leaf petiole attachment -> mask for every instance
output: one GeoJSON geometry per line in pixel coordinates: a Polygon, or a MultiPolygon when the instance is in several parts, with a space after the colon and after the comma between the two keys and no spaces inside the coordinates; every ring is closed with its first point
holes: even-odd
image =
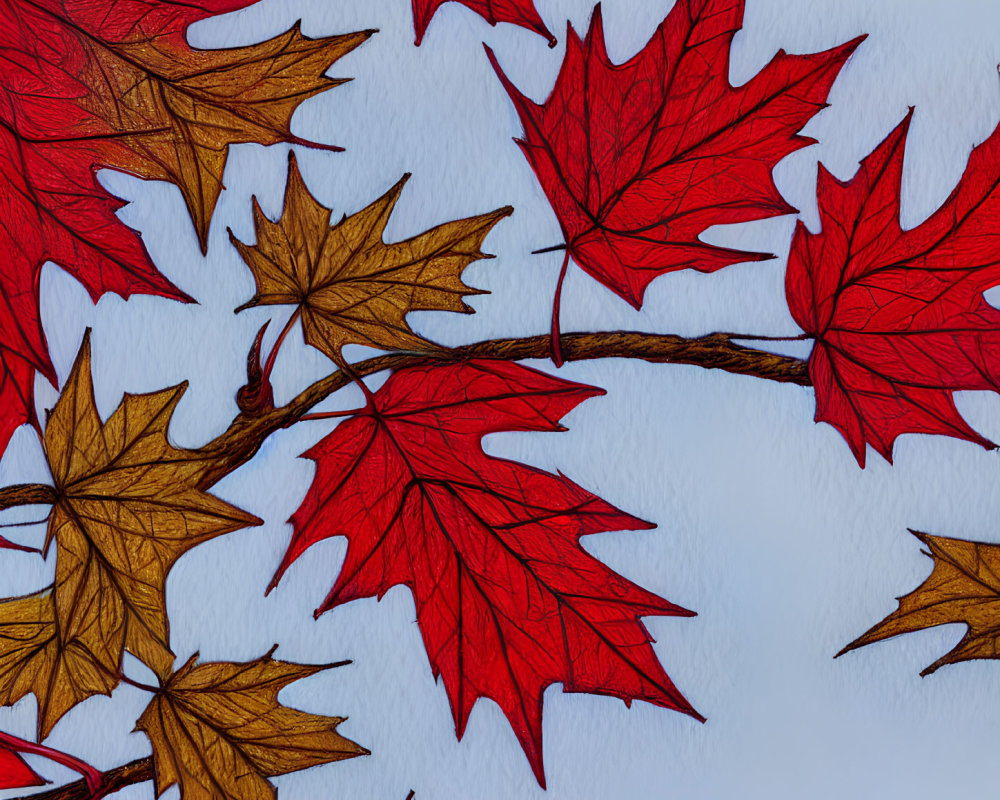
{"type": "Polygon", "coordinates": [[[569,252],[568,247],[565,252],[557,283],[553,304],[551,326],[551,359],[556,368],[560,367],[564,364],[561,348],[560,313],[561,309],[561,294],[569,263],[569,252]]]}
{"type": "Polygon", "coordinates": [[[278,336],[265,362],[262,373],[262,380],[266,381],[269,379],[281,347],[290,332],[301,315],[301,306],[296,307],[278,336]]]}

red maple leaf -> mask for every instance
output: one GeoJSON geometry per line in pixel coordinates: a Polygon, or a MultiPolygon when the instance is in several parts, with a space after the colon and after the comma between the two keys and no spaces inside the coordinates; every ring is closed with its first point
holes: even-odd
{"type": "Polygon", "coordinates": [[[675,687],[658,662],[640,617],[692,615],[613,572],[578,546],[581,536],[604,531],[651,528],[561,476],[484,454],[480,442],[485,435],[502,431],[559,431],[559,419],[584,400],[604,391],[570,382],[513,363],[481,360],[458,364],[417,367],[394,373],[374,397],[374,406],[342,424],[305,454],[318,465],[314,481],[300,509],[293,515],[294,537],[270,587],[309,546],[332,536],[348,537],[347,560],[318,614],[355,599],[383,595],[394,585],[408,585],[415,599],[418,622],[435,677],[442,676],[451,704],[458,737],[462,736],[473,705],[480,696],[494,700],[505,713],[540,782],[544,786],[541,739],[543,691],[559,681],[565,690],[644,700],[701,718],[675,687]]]}
{"type": "Polygon", "coordinates": [[[613,64],[607,56],[599,4],[584,42],[569,26],[566,57],[549,98],[541,105],[529,100],[508,80],[488,46],[488,56],[515,105],[525,132],[519,142],[561,224],[567,252],[587,273],[639,309],[648,284],[659,275],[688,267],[708,273],[738,262],[769,259],[774,256],[707,245],[698,238],[711,225],[745,222],[796,212],[778,193],[770,172],[787,155],[815,141],[797,133],[821,108],[840,69],[864,37],[816,55],[792,56],[780,51],[758,75],[736,89],[728,82],[731,39],[742,26],[744,0],[679,0],[644,49],[622,65],[613,64]]]}
{"type": "Polygon", "coordinates": [[[899,223],[899,196],[906,136],[912,113],[864,160],[852,181],[840,182],[819,166],[818,193],[822,233],[811,234],[800,221],[793,237],[786,279],[787,298],[794,319],[816,342],[808,363],[817,398],[816,421],[828,421],[842,433],[863,468],[866,442],[891,462],[894,441],[900,434],[912,432],[943,434],[994,447],[992,443],[972,430],[958,413],[952,396],[956,390],[1000,390],[1000,312],[986,302],[982,292],[1000,283],[1000,128],[972,151],[964,176],[944,204],[922,224],[905,232],[899,223]]]}
{"type": "Polygon", "coordinates": [[[10,789],[40,786],[46,783],[24,760],[18,753],[0,744],[0,789],[10,789]]]}
{"type": "Polygon", "coordinates": [[[416,37],[415,44],[420,45],[431,19],[440,7],[448,2],[456,1],[474,11],[494,26],[499,22],[512,23],[536,32],[549,40],[549,46],[554,47],[557,43],[555,38],[545,25],[535,8],[533,0],[412,0],[412,5],[416,37]]]}
{"type": "Polygon", "coordinates": [[[54,261],[80,281],[95,301],[105,293],[157,295],[182,300],[190,299],[156,270],[139,236],[114,215],[125,203],[112,196],[96,181],[96,172],[104,166],[147,178],[170,180],[181,188],[204,249],[209,221],[220,187],[227,146],[235,141],[296,141],[273,108],[258,108],[260,102],[282,92],[272,86],[296,69],[304,82],[315,65],[315,82],[294,103],[336,83],[310,60],[327,40],[307,40],[295,31],[274,41],[271,50],[279,54],[269,63],[266,44],[224,51],[194,50],[186,43],[185,30],[195,21],[250,5],[254,0],[202,0],[194,4],[164,0],[119,0],[109,4],[88,0],[5,0],[0,5],[0,360],[0,453],[15,428],[33,416],[32,385],[34,369],[56,382],[39,316],[39,274],[45,261],[54,261]],[[280,62],[282,45],[289,48],[288,59],[301,59],[302,66],[280,62]]]}
{"type": "MultiPolygon", "coordinates": [[[[21,99],[43,91],[58,92],[58,83],[41,69],[36,79],[19,81],[19,68],[7,68],[11,57],[6,52],[0,75],[0,299],[0,356],[3,362],[0,395],[0,453],[16,427],[30,420],[33,413],[33,379],[36,368],[55,384],[56,376],[50,361],[39,313],[39,278],[42,265],[49,260],[57,262],[84,284],[95,301],[105,292],[157,294],[182,299],[187,297],[156,271],[137,234],[119,221],[114,213],[125,204],[111,196],[97,183],[94,172],[101,161],[101,140],[60,141],[72,136],[73,124],[67,120],[66,133],[33,134],[24,129],[31,127],[31,111],[21,99]]],[[[21,7],[5,3],[0,8],[0,47],[11,50],[11,20],[4,17],[21,7]]],[[[31,70],[27,62],[20,70],[31,70]]],[[[64,103],[74,109],[72,100],[64,103]]]]}
{"type": "MultiPolygon", "coordinates": [[[[14,431],[23,424],[35,420],[33,396],[33,388],[35,368],[32,364],[2,346],[4,326],[0,324],[0,455],[2,455],[14,431]]],[[[0,270],[0,295],[2,295],[4,279],[2,270],[0,270]]]]}

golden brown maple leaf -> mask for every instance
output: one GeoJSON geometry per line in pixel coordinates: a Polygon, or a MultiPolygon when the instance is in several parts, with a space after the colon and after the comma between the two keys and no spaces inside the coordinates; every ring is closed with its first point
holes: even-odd
{"type": "Polygon", "coordinates": [[[169,420],[187,384],[148,394],[126,396],[107,422],[102,423],[95,404],[90,365],[89,332],[46,426],[45,447],[58,498],[49,519],[48,540],[57,542],[55,609],[62,646],[75,641],[112,675],[118,675],[124,647],[162,676],[168,675],[173,665],[165,600],[165,582],[170,568],[188,549],[218,536],[262,521],[195,487],[205,466],[195,452],[172,447],[167,438],[169,420]]]}
{"type": "Polygon", "coordinates": [[[937,536],[911,531],[929,549],[925,552],[934,562],[932,573],[916,590],[898,599],[898,609],[842,650],[837,657],[851,650],[898,635],[917,631],[943,624],[962,623],[967,626],[967,632],[956,646],[921,672],[922,676],[928,675],[942,666],[967,660],[1000,658],[1000,545],[937,536]]]}
{"type": "Polygon", "coordinates": [[[153,746],[157,794],[178,783],[184,800],[274,800],[277,792],[267,778],[323,764],[368,754],[367,750],[338,734],[336,728],[344,719],[306,713],[283,706],[278,701],[279,691],[293,682],[325,670],[328,666],[308,666],[271,659],[273,651],[249,663],[206,663],[195,666],[197,654],[169,678],[139,719],[136,728],[145,732],[153,746]]]}
{"type": "Polygon", "coordinates": [[[175,27],[160,23],[151,15],[114,30],[73,28],[88,57],[79,80],[90,90],[78,101],[92,116],[95,135],[105,123],[109,134],[124,146],[108,163],[146,178],[166,180],[179,186],[197,231],[202,250],[206,250],[209,224],[220,193],[228,149],[231,144],[252,142],[266,145],[282,142],[309,144],[290,132],[291,115],[303,101],[345,81],[324,75],[332,64],[368,39],[374,30],[314,39],[303,35],[298,26],[260,44],[219,50],[198,50],[188,47],[175,27]]]}
{"type": "Polygon", "coordinates": [[[6,121],[14,134],[28,142],[85,148],[79,157],[144,177],[170,181],[181,189],[204,251],[211,217],[220,192],[228,148],[230,144],[250,142],[266,145],[281,142],[309,144],[290,132],[293,111],[305,100],[345,81],[324,76],[332,64],[366,40],[374,30],[319,38],[305,37],[297,26],[261,44],[207,51],[190,47],[186,40],[187,26],[210,16],[245,7],[254,0],[228,0],[206,4],[171,3],[149,0],[107,4],[72,0],[11,0],[0,13],[0,30],[16,32],[5,97],[14,103],[6,121]]]}
{"type": "Polygon", "coordinates": [[[144,177],[168,180],[179,186],[196,227],[203,252],[207,249],[208,226],[222,187],[222,180],[229,144],[253,142],[265,145],[288,141],[307,144],[291,133],[290,120],[299,103],[346,80],[324,76],[331,64],[369,38],[371,31],[314,39],[302,35],[297,27],[261,44],[225,50],[201,51],[162,52],[145,41],[118,43],[117,53],[95,48],[94,70],[115,76],[116,94],[101,99],[108,104],[104,114],[120,113],[133,119],[137,132],[125,141],[136,156],[134,164],[123,164],[144,177]],[[129,69],[130,62],[119,53],[134,53],[138,68],[129,69]]]}
{"type": "Polygon", "coordinates": [[[95,663],[80,641],[75,639],[63,644],[58,634],[52,591],[48,589],[38,593],[0,601],[0,705],[12,705],[31,692],[38,700],[38,739],[44,739],[58,720],[72,707],[93,695],[110,693],[118,682],[117,677],[95,663]]]}
{"type": "Polygon", "coordinates": [[[498,221],[513,212],[509,206],[479,216],[448,222],[400,243],[385,244],[383,233],[408,175],[368,207],[330,227],[331,211],[309,194],[292,153],[282,216],[277,223],[268,220],[254,197],[254,214],[257,244],[250,246],[238,240],[230,230],[230,238],[253,273],[258,287],[255,296],[239,310],[252,306],[293,304],[300,307],[305,341],[339,363],[341,349],[350,342],[387,350],[426,349],[431,343],[412,332],[405,318],[410,311],[435,310],[473,313],[462,297],[486,292],[468,287],[460,277],[471,262],[490,257],[480,251],[484,239],[498,221]]]}

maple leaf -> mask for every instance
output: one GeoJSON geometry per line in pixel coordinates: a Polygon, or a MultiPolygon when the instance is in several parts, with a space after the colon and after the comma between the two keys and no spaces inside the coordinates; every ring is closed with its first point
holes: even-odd
{"type": "Polygon", "coordinates": [[[7,789],[31,787],[43,785],[47,782],[31,769],[21,756],[17,753],[0,745],[0,789],[7,789]]]}
{"type": "Polygon", "coordinates": [[[180,188],[204,249],[207,242],[208,225],[220,191],[228,147],[237,143],[305,142],[290,132],[290,116],[303,101],[345,81],[325,76],[328,67],[369,38],[373,30],[315,39],[302,35],[298,26],[260,44],[217,50],[193,50],[185,40],[186,27],[197,20],[250,5],[255,0],[217,0],[197,5],[154,0],[125,0],[110,9],[86,0],[14,0],[0,19],[0,28],[19,41],[10,73],[3,78],[5,122],[12,136],[68,158],[90,157],[87,147],[99,141],[97,159],[83,165],[88,171],[99,165],[125,170],[142,177],[168,180],[180,188]],[[46,91],[40,95],[32,91],[44,86],[46,91]]]}
{"type": "Polygon", "coordinates": [[[123,203],[106,192],[96,181],[95,172],[104,166],[147,178],[169,180],[181,189],[204,251],[210,219],[219,194],[229,144],[241,142],[301,141],[288,129],[292,112],[305,99],[341,82],[323,76],[330,64],[365,40],[370,32],[312,40],[295,29],[261,44],[223,50],[195,50],[186,45],[185,30],[192,22],[249,5],[254,0],[204,0],[196,5],[156,0],[120,0],[110,5],[84,0],[8,0],[0,5],[0,293],[6,301],[0,308],[0,445],[14,428],[32,419],[32,373],[24,361],[56,383],[39,317],[38,276],[43,263],[53,260],[80,281],[95,301],[107,291],[126,297],[139,293],[190,300],[157,271],[137,234],[114,216],[123,203]]]}
{"type": "MultiPolygon", "coordinates": [[[[557,43],[555,38],[545,25],[534,5],[533,0],[455,0],[480,15],[493,26],[501,22],[515,24],[533,31],[548,39],[549,46],[554,48],[557,43]]],[[[454,0],[412,0],[414,23],[416,36],[415,45],[420,46],[431,19],[441,6],[454,0]]]]}
{"type": "Polygon", "coordinates": [[[460,275],[471,262],[489,257],[480,251],[484,239],[498,221],[513,212],[509,206],[490,213],[446,223],[402,242],[387,244],[382,240],[386,225],[409,175],[405,177],[371,205],[330,227],[331,210],[320,204],[309,192],[300,174],[294,154],[290,154],[288,179],[281,219],[275,223],[267,219],[254,197],[254,215],[257,243],[254,247],[239,241],[230,230],[230,239],[256,278],[257,294],[237,311],[251,306],[291,304],[299,306],[305,341],[341,364],[341,349],[350,342],[390,350],[434,347],[430,342],[412,332],[405,319],[410,311],[435,310],[474,313],[462,296],[485,293],[464,285],[460,275]]]}
{"type": "Polygon", "coordinates": [[[197,488],[204,465],[196,453],[174,447],[167,439],[168,424],[187,384],[152,393],[125,396],[116,411],[103,424],[96,409],[90,367],[89,332],[45,429],[45,448],[57,495],[49,521],[48,540],[57,542],[55,608],[62,646],[76,640],[109,675],[118,676],[124,647],[163,677],[172,667],[165,594],[165,578],[177,559],[194,546],[239,528],[261,524],[260,520],[197,488]]]}
{"type": "Polygon", "coordinates": [[[568,255],[586,272],[638,309],[648,284],[659,275],[688,267],[708,273],[738,262],[770,259],[772,255],[739,251],[703,243],[698,237],[712,225],[751,221],[796,212],[778,193],[770,171],[786,155],[815,142],[797,133],[822,107],[835,77],[864,36],[822,53],[802,56],[779,53],[752,79],[736,89],[728,82],[731,39],[742,26],[743,0],[678,0],[645,48],[624,64],[613,64],[606,53],[600,5],[596,6],[585,41],[568,26],[566,57],[549,98],[542,104],[533,103],[512,84],[487,46],[488,57],[515,105],[525,132],[519,142],[560,222],[568,255]]]}
{"type": "Polygon", "coordinates": [[[944,624],[965,623],[967,630],[961,641],[950,651],[919,673],[924,677],[945,665],[976,659],[1000,659],[1000,545],[983,543],[932,535],[910,530],[929,549],[923,552],[933,560],[933,572],[916,590],[898,600],[898,608],[882,621],[842,649],[836,656],[878,641],[944,624]]]}
{"type": "Polygon", "coordinates": [[[305,454],[316,463],[316,475],[304,502],[291,519],[295,535],[269,589],[274,587],[289,565],[314,543],[333,536],[348,537],[348,554],[339,576],[317,614],[358,598],[384,595],[393,585],[408,585],[414,596],[420,629],[435,677],[443,677],[459,738],[463,734],[474,703],[482,696],[494,700],[506,715],[540,783],[544,785],[541,738],[543,692],[549,684],[561,682],[565,692],[585,692],[646,701],[700,717],[677,690],[657,660],[641,616],[691,616],[689,612],[646,591],[609,569],[579,546],[580,537],[598,532],[653,527],[615,508],[562,476],[486,455],[479,444],[483,436],[502,431],[563,431],[557,420],[581,402],[604,392],[508,362],[476,360],[463,363],[419,366],[394,373],[375,395],[370,407],[344,423],[305,454]]]}
{"type": "Polygon", "coordinates": [[[985,301],[983,291],[1000,283],[1000,250],[994,241],[1000,230],[1000,129],[973,150],[961,181],[941,207],[917,227],[904,231],[899,222],[899,196],[904,146],[912,112],[863,162],[852,180],[841,183],[820,166],[818,185],[821,232],[813,235],[799,221],[793,238],[786,279],[787,300],[795,321],[816,341],[809,360],[810,375],[816,391],[816,420],[829,422],[841,432],[861,466],[865,465],[866,443],[891,462],[894,441],[900,434],[913,432],[949,435],[992,448],[993,444],[970,428],[954,406],[953,391],[998,389],[1000,376],[1000,312],[985,301]]]}
{"type": "MultiPolygon", "coordinates": [[[[14,432],[22,425],[35,420],[35,414],[33,396],[33,386],[35,369],[33,365],[0,345],[0,456],[4,452],[14,432]]],[[[2,293],[4,280],[0,269],[0,293],[2,293]]],[[[0,340],[2,340],[4,327],[0,325],[0,340]]]]}
{"type": "Polygon", "coordinates": [[[117,676],[102,668],[94,659],[81,638],[61,639],[57,626],[55,606],[52,591],[48,589],[38,593],[0,601],[0,705],[11,706],[30,693],[36,696],[38,703],[37,727],[39,739],[47,737],[55,724],[69,709],[91,696],[99,694],[109,695],[118,682],[117,676]]]}
{"type": "Polygon", "coordinates": [[[291,683],[329,668],[273,660],[270,653],[250,663],[206,663],[195,665],[197,654],[170,677],[137,721],[137,729],[146,733],[153,746],[157,796],[178,783],[184,800],[274,800],[277,792],[267,778],[323,764],[369,754],[366,750],[335,731],[344,718],[320,716],[288,708],[278,702],[278,692],[291,683]]]}

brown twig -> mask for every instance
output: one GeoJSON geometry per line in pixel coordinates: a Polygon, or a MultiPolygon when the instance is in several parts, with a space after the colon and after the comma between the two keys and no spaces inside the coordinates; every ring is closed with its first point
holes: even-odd
{"type": "MultiPolygon", "coordinates": [[[[806,362],[801,359],[779,355],[739,344],[728,334],[712,334],[690,339],[676,335],[618,331],[597,333],[567,333],[560,336],[560,348],[565,362],[612,358],[636,359],[656,363],[687,364],[803,386],[811,386],[806,362]]],[[[205,464],[199,487],[208,488],[249,460],[272,433],[293,424],[330,395],[352,382],[353,378],[341,369],[308,387],[284,406],[259,416],[239,415],[225,432],[196,452],[205,464]]],[[[398,353],[375,357],[352,365],[355,376],[363,377],[387,370],[397,370],[429,361],[460,361],[475,358],[490,358],[511,361],[550,358],[551,337],[547,334],[531,337],[488,340],[460,347],[429,350],[424,353],[398,353]]]]}
{"type": "MultiPolygon", "coordinates": [[[[102,791],[105,795],[113,793],[134,784],[152,780],[154,776],[152,757],[146,757],[104,772],[102,778],[102,791]]],[[[92,796],[86,780],[80,780],[36,794],[22,796],[19,800],[89,800],[92,796]]]]}
{"type": "Polygon", "coordinates": [[[39,484],[19,484],[0,488],[0,510],[18,506],[38,504],[52,505],[57,498],[55,490],[50,486],[39,484]]]}

